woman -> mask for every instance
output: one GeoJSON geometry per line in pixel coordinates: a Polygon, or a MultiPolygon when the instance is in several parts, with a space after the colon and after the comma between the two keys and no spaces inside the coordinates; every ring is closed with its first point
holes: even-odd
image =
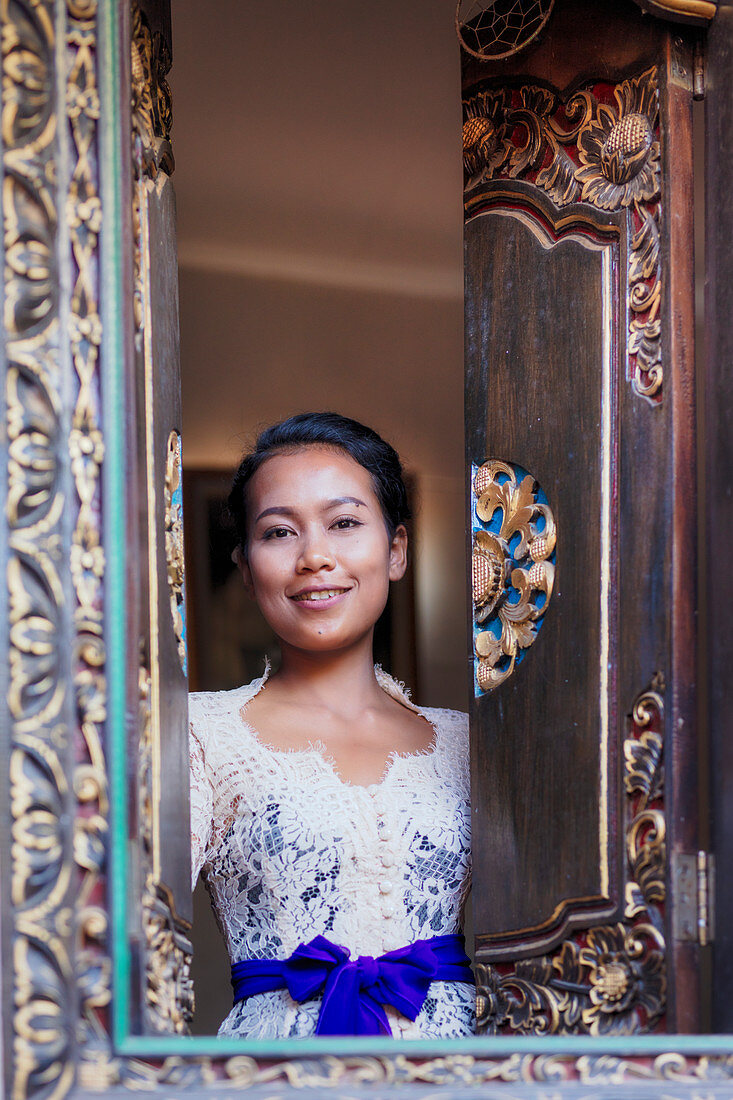
{"type": "Polygon", "coordinates": [[[295,416],[263,432],[238,469],[228,502],[241,540],[235,553],[245,586],[281,642],[282,668],[234,691],[192,694],[190,703],[193,882],[202,869],[231,959],[235,1003],[218,1034],[254,1038],[339,1034],[389,1034],[408,1037],[453,1037],[472,1033],[474,990],[459,928],[469,877],[470,824],[467,720],[459,712],[416,708],[400,685],[372,664],[373,628],[385,606],[390,583],[404,576],[407,551],[407,501],[398,454],[374,432],[346,417],[324,413],[295,416]]]}

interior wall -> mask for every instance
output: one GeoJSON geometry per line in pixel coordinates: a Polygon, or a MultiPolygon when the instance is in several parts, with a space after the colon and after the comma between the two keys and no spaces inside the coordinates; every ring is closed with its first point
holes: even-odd
{"type": "Polygon", "coordinates": [[[257,429],[300,410],[332,409],[371,424],[395,446],[417,483],[416,548],[416,590],[419,678],[422,704],[466,708],[466,670],[462,435],[462,302],[452,297],[440,298],[338,288],[181,268],[180,293],[184,463],[190,468],[233,468],[257,429]]]}

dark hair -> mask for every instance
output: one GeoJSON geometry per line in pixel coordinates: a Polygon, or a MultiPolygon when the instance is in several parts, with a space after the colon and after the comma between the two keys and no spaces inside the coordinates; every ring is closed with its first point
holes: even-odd
{"type": "Polygon", "coordinates": [[[246,492],[249,481],[266,459],[276,454],[311,446],[323,446],[336,448],[345,452],[370,473],[390,538],[394,536],[397,527],[409,519],[410,515],[400,460],[396,451],[373,430],[350,418],[331,412],[298,414],[272,426],[260,433],[251,452],[245,454],[235,474],[227,503],[236,531],[240,546],[244,551],[246,544],[246,492]]]}

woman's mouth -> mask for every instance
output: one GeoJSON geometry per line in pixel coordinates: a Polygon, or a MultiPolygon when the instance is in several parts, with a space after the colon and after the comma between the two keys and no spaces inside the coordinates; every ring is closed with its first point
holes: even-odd
{"type": "Polygon", "coordinates": [[[322,603],[333,599],[346,593],[350,589],[344,588],[330,588],[328,589],[314,590],[302,592],[291,597],[295,601],[303,603],[322,603]]]}

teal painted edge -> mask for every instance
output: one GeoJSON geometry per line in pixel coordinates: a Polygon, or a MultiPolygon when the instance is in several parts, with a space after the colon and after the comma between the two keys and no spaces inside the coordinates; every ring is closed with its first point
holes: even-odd
{"type": "Polygon", "coordinates": [[[112,1032],[115,1045],[121,1043],[129,1032],[130,957],[126,934],[127,862],[126,739],[125,721],[126,687],[126,598],[125,555],[126,550],[125,405],[124,333],[119,305],[123,298],[122,154],[118,0],[98,0],[97,72],[100,98],[99,163],[103,218],[101,240],[101,305],[103,340],[102,373],[102,402],[105,448],[103,475],[103,529],[106,560],[105,621],[107,692],[107,716],[106,735],[110,806],[109,872],[112,960],[112,1032]]]}
{"type": "Polygon", "coordinates": [[[354,1057],[368,1056],[385,1057],[446,1057],[458,1055],[480,1058],[491,1058],[515,1054],[577,1057],[594,1054],[622,1057],[653,1057],[670,1052],[690,1056],[730,1056],[733,1052],[733,1036],[652,1034],[632,1036],[469,1037],[462,1039],[438,1040],[385,1040],[381,1038],[316,1038],[293,1040],[247,1040],[207,1036],[129,1037],[120,1048],[120,1054],[148,1057],[229,1057],[235,1055],[266,1059],[316,1058],[336,1055],[354,1057]]]}
{"type": "Polygon", "coordinates": [[[98,76],[101,106],[99,141],[103,226],[101,242],[101,306],[104,341],[102,403],[105,437],[103,530],[106,559],[105,624],[108,705],[107,734],[111,825],[109,851],[112,935],[113,1045],[121,1055],[145,1057],[228,1057],[236,1054],[267,1059],[315,1058],[329,1056],[421,1057],[463,1055],[486,1059],[515,1054],[653,1056],[673,1052],[690,1056],[733,1055],[733,1036],[653,1035],[636,1036],[476,1037],[447,1040],[394,1040],[378,1038],[317,1038],[294,1040],[250,1040],[201,1036],[164,1036],[136,1037],[130,1035],[130,952],[127,937],[127,835],[125,694],[126,676],[125,598],[126,498],[124,417],[125,403],[124,364],[124,335],[119,304],[124,293],[121,194],[123,144],[121,130],[118,0],[98,0],[98,76]]]}

